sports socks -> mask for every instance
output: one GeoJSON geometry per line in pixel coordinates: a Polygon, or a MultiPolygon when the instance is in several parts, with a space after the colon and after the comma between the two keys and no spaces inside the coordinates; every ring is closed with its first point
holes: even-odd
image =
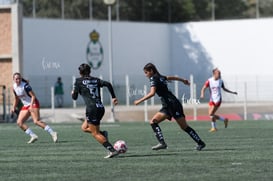
{"type": "Polygon", "coordinates": [[[219,116],[219,120],[221,121],[225,121],[225,118],[221,116],[219,116]]]}
{"type": "Polygon", "coordinates": [[[25,131],[26,134],[31,136],[32,137],[37,135],[29,128],[26,130],[25,131]]]}
{"type": "Polygon", "coordinates": [[[52,134],[54,132],[50,126],[46,125],[47,126],[43,129],[46,131],[50,134],[52,134]]]}
{"type": "Polygon", "coordinates": [[[199,144],[203,144],[203,142],[200,138],[198,134],[196,133],[194,129],[193,129],[189,126],[185,129],[185,133],[186,131],[194,141],[199,144]]]}
{"type": "Polygon", "coordinates": [[[211,126],[212,128],[216,128],[216,122],[211,122],[211,126]]]}
{"type": "Polygon", "coordinates": [[[152,123],[151,126],[154,132],[157,139],[161,144],[165,144],[164,138],[162,133],[161,129],[157,123],[152,123]]]}
{"type": "Polygon", "coordinates": [[[107,141],[103,143],[103,146],[110,152],[115,152],[116,151],[112,145],[107,141]]]}

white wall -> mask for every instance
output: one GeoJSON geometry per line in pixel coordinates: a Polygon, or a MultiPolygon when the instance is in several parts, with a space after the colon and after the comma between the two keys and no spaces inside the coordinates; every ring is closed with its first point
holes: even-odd
{"type": "MultiPolygon", "coordinates": [[[[81,63],[86,62],[86,52],[87,44],[89,41],[89,33],[94,29],[100,33],[100,41],[104,49],[104,61],[102,67],[94,72],[99,75],[108,76],[108,23],[103,21],[97,22],[83,21],[61,20],[24,19],[24,61],[26,66],[24,68],[24,74],[27,75],[33,74],[46,75],[49,73],[52,75],[61,75],[59,74],[69,75],[78,74],[77,68],[81,63]],[[60,65],[58,69],[51,68],[47,69],[43,69],[43,60],[50,62],[55,62],[60,65]],[[31,68],[35,66],[34,70],[31,68]],[[31,67],[26,65],[32,65],[31,67]]],[[[168,30],[168,26],[163,24],[120,23],[113,22],[113,51],[114,73],[116,75],[123,75],[128,73],[133,74],[139,74],[146,62],[151,61],[157,62],[160,66],[164,67],[168,70],[169,65],[166,61],[169,57],[169,49],[167,49],[168,45],[165,43],[169,41],[168,30]]]]}
{"type": "MultiPolygon", "coordinates": [[[[273,89],[270,83],[273,82],[273,74],[272,70],[273,64],[273,53],[272,49],[273,31],[273,18],[268,19],[221,21],[178,24],[172,26],[172,40],[176,46],[173,50],[173,58],[174,62],[180,61],[181,68],[183,63],[191,67],[186,66],[185,71],[194,74],[198,81],[203,79],[201,77],[211,72],[211,67],[217,67],[221,69],[223,77],[230,89],[235,89],[240,93],[236,100],[242,100],[244,96],[243,97],[244,88],[243,84],[247,82],[248,95],[248,99],[253,100],[264,100],[271,101],[273,98],[273,89]]],[[[175,71],[178,71],[177,67],[173,67],[175,71]]],[[[206,76],[202,77],[206,80],[206,76]]]]}
{"type": "MultiPolygon", "coordinates": [[[[58,76],[66,77],[65,85],[70,85],[65,89],[71,89],[71,79],[72,75],[78,76],[78,66],[82,63],[86,63],[86,50],[89,40],[89,33],[95,30],[100,33],[100,41],[104,50],[104,60],[100,69],[96,70],[91,74],[98,76],[102,75],[105,80],[109,80],[108,41],[108,22],[100,21],[84,21],[62,20],[36,19],[32,19],[24,18],[23,23],[24,51],[24,62],[23,73],[25,77],[33,80],[42,77],[40,80],[35,80],[33,84],[40,83],[47,87],[53,85],[58,76]]],[[[146,80],[143,73],[143,67],[147,62],[155,62],[163,72],[168,73],[170,69],[169,51],[169,26],[165,24],[130,23],[126,22],[117,23],[113,22],[113,71],[115,84],[124,84],[126,74],[132,75],[133,83],[139,85],[138,81],[134,81],[136,76],[142,85],[146,80]]],[[[45,89],[41,86],[36,89],[45,89]]],[[[45,93],[39,96],[45,97],[45,93]]],[[[46,93],[48,97],[48,87],[46,93]]],[[[43,90],[38,92],[45,92],[43,90]]],[[[43,100],[48,101],[48,99],[43,100]]]]}
{"type": "MultiPolygon", "coordinates": [[[[272,45],[273,33],[273,19],[261,19],[257,20],[247,20],[225,21],[203,22],[172,24],[143,23],[113,22],[113,52],[114,84],[122,86],[125,74],[130,74],[133,83],[138,86],[148,82],[143,75],[142,68],[147,62],[151,62],[155,63],[163,74],[174,74],[188,78],[190,74],[193,74],[197,83],[198,93],[205,80],[210,77],[212,68],[218,67],[222,70],[222,74],[228,88],[237,90],[239,93],[239,97],[228,96],[226,100],[243,100],[243,84],[246,82],[250,91],[248,97],[252,100],[264,100],[273,99],[272,90],[268,83],[273,82],[273,74],[271,70],[273,57],[272,45]]],[[[66,89],[70,91],[71,87],[71,76],[74,75],[78,76],[77,68],[81,63],[86,62],[86,50],[89,39],[89,33],[95,29],[100,33],[100,41],[104,49],[104,61],[100,69],[95,70],[93,74],[97,76],[102,75],[106,81],[109,77],[108,56],[108,22],[104,21],[53,20],[47,19],[33,19],[23,18],[23,53],[24,57],[23,68],[23,75],[32,79],[38,79],[33,82],[38,89],[42,90],[53,84],[57,76],[61,76],[65,77],[66,89]],[[43,84],[38,87],[37,84],[43,84]]],[[[48,87],[44,94],[38,95],[44,98],[44,102],[48,101],[48,87]]],[[[187,93],[189,89],[181,85],[180,88],[183,88],[180,94],[187,93]]],[[[70,100],[69,93],[66,100],[70,100]]]]}

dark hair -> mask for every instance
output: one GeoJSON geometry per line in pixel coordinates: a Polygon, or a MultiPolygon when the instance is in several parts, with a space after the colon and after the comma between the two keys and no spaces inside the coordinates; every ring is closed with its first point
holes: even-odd
{"type": "Polygon", "coordinates": [[[214,68],[212,72],[213,74],[217,71],[219,71],[219,76],[221,79],[221,72],[218,68],[214,68]]]}
{"type": "Polygon", "coordinates": [[[18,72],[17,72],[13,74],[13,78],[17,75],[20,77],[23,82],[29,83],[29,80],[24,79],[20,73],[18,72]]]}
{"type": "Polygon", "coordinates": [[[80,65],[79,68],[78,68],[81,75],[86,76],[90,75],[91,71],[91,67],[87,64],[84,63],[80,65]]]}
{"type": "Polygon", "coordinates": [[[150,71],[148,72],[153,71],[153,73],[158,75],[161,76],[161,75],[154,64],[150,63],[147,63],[144,67],[143,69],[146,71],[150,71]]]}
{"type": "Polygon", "coordinates": [[[212,72],[213,73],[215,73],[215,71],[219,70],[217,67],[213,69],[212,72]]]}

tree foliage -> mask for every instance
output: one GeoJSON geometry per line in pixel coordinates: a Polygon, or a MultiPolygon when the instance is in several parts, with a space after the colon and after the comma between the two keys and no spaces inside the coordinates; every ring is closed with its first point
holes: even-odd
{"type": "MultiPolygon", "coordinates": [[[[256,3],[258,0],[117,0],[120,2],[112,7],[112,17],[124,21],[161,22],[167,22],[171,23],[192,21],[209,20],[212,18],[212,14],[214,14],[216,20],[225,19],[252,18],[256,18],[256,3]],[[117,18],[117,12],[119,12],[119,17],[117,18]],[[213,2],[215,3],[213,8],[213,2]],[[214,8],[214,13],[212,12],[214,8]]],[[[21,0],[24,10],[24,17],[32,17],[34,12],[35,12],[36,17],[47,18],[62,18],[62,1],[64,2],[64,18],[69,19],[89,19],[89,18],[101,20],[107,19],[107,7],[102,0],[26,0],[21,0]],[[35,6],[33,6],[33,2],[35,2],[35,6]]],[[[268,17],[273,15],[273,0],[259,0],[259,8],[260,17],[268,17]]]]}

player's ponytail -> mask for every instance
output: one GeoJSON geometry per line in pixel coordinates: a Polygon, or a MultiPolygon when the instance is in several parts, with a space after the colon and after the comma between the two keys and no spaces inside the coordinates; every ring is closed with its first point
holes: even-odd
{"type": "Polygon", "coordinates": [[[150,63],[149,63],[145,65],[143,69],[146,71],[150,71],[148,72],[153,71],[153,73],[159,76],[162,76],[159,72],[154,64],[150,63]]]}

